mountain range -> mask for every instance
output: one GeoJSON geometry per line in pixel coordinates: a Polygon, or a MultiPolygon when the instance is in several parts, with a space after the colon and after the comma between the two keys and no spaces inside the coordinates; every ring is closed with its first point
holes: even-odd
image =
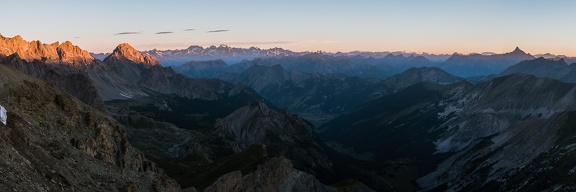
{"type": "MultiPolygon", "coordinates": [[[[113,52],[102,61],[86,56],[90,63],[84,63],[42,60],[47,52],[38,52],[27,60],[18,57],[20,51],[31,52],[24,47],[2,59],[11,67],[19,67],[23,71],[48,81],[63,88],[71,84],[76,84],[75,88],[87,87],[86,89],[64,90],[81,96],[87,93],[95,94],[101,103],[105,101],[105,105],[93,105],[104,112],[114,117],[121,124],[113,124],[121,138],[127,139],[117,143],[101,144],[113,149],[120,146],[129,148],[128,140],[143,151],[146,157],[155,161],[166,173],[159,171],[158,176],[166,183],[147,182],[147,184],[160,185],[155,188],[164,191],[163,187],[170,190],[178,186],[172,178],[179,182],[180,186],[195,190],[195,186],[201,189],[216,189],[232,185],[222,181],[219,177],[224,177],[226,182],[234,182],[236,186],[244,189],[261,190],[263,186],[280,189],[281,186],[310,183],[325,191],[337,190],[319,182],[317,178],[329,183],[337,182],[347,178],[345,174],[334,174],[331,161],[327,158],[329,148],[322,144],[311,125],[301,118],[295,117],[286,111],[279,113],[267,107],[266,102],[252,89],[242,85],[235,85],[216,79],[191,79],[176,73],[169,67],[162,67],[154,57],[140,53],[127,44],[120,44],[113,52]],[[283,180],[255,180],[245,175],[264,173],[276,175],[278,171],[295,173],[302,179],[294,180],[290,174],[283,180]],[[180,141],[176,139],[162,140],[158,135],[159,131],[168,129],[171,134],[177,133],[189,136],[180,141]],[[258,137],[243,132],[258,124],[262,125],[257,130],[265,134],[258,137]],[[66,81],[68,76],[81,76],[86,81],[66,81]],[[45,71],[53,71],[59,75],[52,78],[44,78],[45,71]],[[247,167],[237,166],[239,162],[246,158],[250,162],[247,167]],[[280,162],[283,166],[279,168],[268,166],[269,162],[280,162]],[[225,174],[236,171],[243,173],[241,177],[225,174]],[[139,142],[142,137],[151,139],[144,144],[139,142]],[[194,176],[199,171],[208,177],[194,176]],[[291,162],[299,169],[307,172],[302,172],[294,169],[291,162]],[[274,154],[270,156],[266,155],[269,149],[274,154]],[[257,147],[265,143],[269,148],[257,147]],[[190,161],[199,155],[199,161],[190,161]],[[60,85],[59,81],[70,83],[60,85]],[[200,146],[200,148],[188,148],[191,146],[200,146]],[[259,103],[255,109],[253,103],[259,103]],[[182,148],[185,152],[179,153],[182,148]]],[[[68,139],[56,141],[56,145],[71,143],[90,155],[109,161],[125,162],[124,160],[107,156],[85,146],[93,145],[91,140],[68,139]]],[[[336,187],[343,188],[371,190],[361,183],[354,183],[336,187]]],[[[15,110],[9,114],[8,126],[12,128],[17,116],[24,114],[15,110]]],[[[52,50],[56,44],[43,44],[39,42],[29,42],[15,38],[23,44],[32,43],[52,50]]],[[[145,185],[135,187],[130,184],[113,184],[123,187],[145,190],[151,190],[145,185]]],[[[39,120],[43,125],[58,126],[51,121],[39,120]]],[[[15,108],[11,101],[4,105],[11,111],[15,108]]],[[[63,100],[57,98],[51,102],[62,105],[63,100]]],[[[147,171],[153,168],[139,168],[138,171],[147,171]]],[[[131,183],[146,182],[146,180],[135,180],[131,183]]],[[[114,167],[102,167],[101,172],[114,167]]],[[[155,167],[154,163],[148,163],[148,167],[155,167]]],[[[365,174],[358,171],[353,171],[354,174],[365,174]]],[[[64,179],[55,183],[69,182],[64,179]]],[[[112,166],[125,167],[117,163],[112,166]]],[[[125,178],[118,182],[128,182],[125,178]]],[[[8,41],[15,40],[10,38],[4,38],[8,41]]],[[[26,95],[32,92],[20,92],[26,95]]],[[[65,157],[71,152],[65,151],[65,157]]],[[[103,122],[95,119],[95,123],[103,122]]],[[[80,112],[72,111],[73,115],[80,112]]],[[[55,119],[59,114],[53,114],[55,119]]],[[[22,150],[28,150],[25,146],[22,150]]]]}
{"type": "Polygon", "coordinates": [[[280,48],[262,49],[254,47],[248,48],[240,48],[230,47],[226,45],[221,45],[219,46],[211,46],[207,47],[197,46],[191,46],[185,49],[175,50],[156,50],[156,49],[143,52],[144,53],[156,57],[166,66],[178,65],[193,60],[197,60],[201,61],[222,59],[224,61],[229,64],[233,64],[241,62],[243,60],[250,60],[256,58],[264,58],[300,54],[280,48]]]}
{"type": "MultiPolygon", "coordinates": [[[[166,66],[178,66],[175,71],[196,78],[207,77],[211,78],[226,72],[241,72],[256,63],[263,65],[272,65],[281,64],[287,71],[296,70],[313,73],[317,72],[326,74],[333,73],[339,73],[351,76],[385,78],[392,75],[400,73],[412,67],[437,67],[457,76],[467,78],[476,78],[483,76],[498,74],[508,67],[521,61],[534,59],[535,57],[517,48],[511,52],[501,54],[493,53],[473,53],[466,55],[455,53],[451,55],[441,55],[394,52],[365,52],[357,51],[345,53],[340,52],[334,53],[320,52],[295,52],[278,48],[271,49],[247,48],[235,48],[224,45],[207,47],[195,46],[180,50],[153,50],[141,52],[156,57],[166,66]],[[215,65],[203,65],[202,62],[217,63],[217,59],[227,64],[227,68],[221,64],[215,65]],[[200,68],[192,67],[191,63],[198,67],[204,66],[200,68]]],[[[538,55],[557,60],[561,58],[570,62],[575,61],[574,58],[549,54],[538,55]]],[[[92,54],[102,60],[109,54],[92,54]]]]}
{"type": "Polygon", "coordinates": [[[455,54],[443,62],[433,61],[420,55],[402,55],[367,53],[358,54],[296,53],[281,49],[240,49],[225,46],[168,51],[140,52],[128,44],[120,44],[103,58],[97,58],[70,42],[46,44],[39,41],[26,41],[21,37],[0,37],[0,104],[7,109],[7,125],[0,124],[0,152],[6,157],[1,162],[0,188],[4,190],[45,191],[74,190],[115,191],[280,191],[287,189],[325,191],[512,191],[552,190],[570,191],[575,189],[573,169],[575,134],[574,129],[576,88],[572,66],[565,58],[536,58],[517,48],[512,52],[503,54],[486,53],[465,55],[455,54]],[[162,65],[169,54],[184,65],[171,67],[162,65]],[[227,64],[229,58],[244,59],[233,65],[227,64]],[[480,79],[472,83],[461,77],[480,79]]]}

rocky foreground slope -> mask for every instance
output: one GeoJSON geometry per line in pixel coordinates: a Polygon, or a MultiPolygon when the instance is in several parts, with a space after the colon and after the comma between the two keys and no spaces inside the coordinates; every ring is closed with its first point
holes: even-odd
{"type": "Polygon", "coordinates": [[[8,121],[7,125],[0,124],[0,153],[3,158],[0,161],[0,188],[4,191],[179,191],[179,185],[151,162],[144,158],[144,154],[130,145],[124,132],[115,121],[104,114],[88,106],[50,84],[26,75],[10,66],[0,63],[0,104],[8,110],[8,121]]]}

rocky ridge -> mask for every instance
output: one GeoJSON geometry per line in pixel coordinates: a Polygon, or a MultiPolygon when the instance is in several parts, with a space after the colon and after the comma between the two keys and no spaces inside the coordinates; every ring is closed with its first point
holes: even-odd
{"type": "Polygon", "coordinates": [[[94,64],[95,60],[88,52],[72,44],[71,42],[67,41],[61,44],[58,41],[51,44],[45,44],[39,41],[26,41],[20,36],[16,36],[12,38],[8,38],[0,35],[0,54],[7,56],[15,54],[20,58],[28,62],[33,62],[35,59],[51,65],[64,65],[78,67],[94,64]]]}

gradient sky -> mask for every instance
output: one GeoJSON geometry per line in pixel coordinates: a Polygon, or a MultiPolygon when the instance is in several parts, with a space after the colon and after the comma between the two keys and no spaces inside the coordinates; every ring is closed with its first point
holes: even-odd
{"type": "Polygon", "coordinates": [[[69,1],[59,0],[45,1],[20,0],[1,2],[0,20],[2,24],[0,34],[9,37],[19,35],[28,40],[40,40],[46,43],[69,40],[90,52],[111,52],[118,43],[128,42],[139,50],[160,49],[182,49],[192,45],[204,46],[225,44],[237,47],[247,47],[254,46],[262,48],[280,47],[298,51],[314,51],[321,50],[330,52],[359,50],[368,51],[398,51],[435,53],[506,52],[512,51],[516,46],[531,54],[550,53],[576,56],[576,1],[572,0],[451,0],[366,0],[362,1],[306,0],[279,1],[273,0],[198,1],[168,0],[164,1],[132,0],[69,1]],[[138,33],[120,35],[127,32],[138,33]]]}

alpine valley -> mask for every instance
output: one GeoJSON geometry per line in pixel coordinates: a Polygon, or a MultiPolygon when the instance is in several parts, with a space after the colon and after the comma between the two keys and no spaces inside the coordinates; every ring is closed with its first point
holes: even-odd
{"type": "Polygon", "coordinates": [[[138,51],[127,43],[120,44],[107,54],[90,53],[70,42],[46,44],[36,40],[28,41],[19,36],[5,37],[0,35],[0,103],[7,111],[7,124],[0,124],[0,191],[576,191],[576,64],[574,58],[549,54],[532,56],[518,48],[509,53],[435,55],[391,52],[296,52],[280,48],[271,49],[191,46],[186,49],[138,51]]]}

